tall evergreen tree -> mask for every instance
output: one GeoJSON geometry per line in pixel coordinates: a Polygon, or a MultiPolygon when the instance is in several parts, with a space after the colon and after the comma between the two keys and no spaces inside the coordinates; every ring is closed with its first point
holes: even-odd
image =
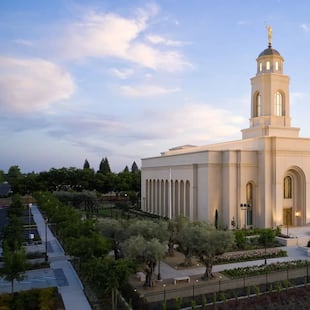
{"type": "Polygon", "coordinates": [[[131,172],[134,173],[138,172],[138,170],[139,170],[137,165],[135,161],[134,161],[131,168],[131,172]]]}
{"type": "Polygon", "coordinates": [[[90,165],[87,159],[86,158],[83,166],[83,169],[90,169],[90,165]]]}
{"type": "Polygon", "coordinates": [[[103,158],[102,159],[99,166],[99,172],[105,174],[111,173],[111,171],[108,159],[107,158],[107,157],[103,158]]]}
{"type": "Polygon", "coordinates": [[[127,165],[126,165],[123,171],[123,172],[128,173],[129,171],[129,169],[127,165]]]}

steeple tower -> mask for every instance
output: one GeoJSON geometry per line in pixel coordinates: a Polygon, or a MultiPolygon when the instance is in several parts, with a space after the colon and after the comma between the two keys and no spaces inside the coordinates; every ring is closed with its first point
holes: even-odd
{"type": "Polygon", "coordinates": [[[271,26],[267,26],[268,42],[268,48],[261,52],[256,60],[257,62],[257,72],[255,77],[251,78],[252,91],[251,92],[251,110],[250,127],[246,129],[242,130],[243,139],[265,136],[298,137],[299,133],[299,128],[292,128],[291,125],[289,95],[289,76],[283,74],[283,66],[284,60],[278,51],[272,48],[272,30],[271,26]]]}

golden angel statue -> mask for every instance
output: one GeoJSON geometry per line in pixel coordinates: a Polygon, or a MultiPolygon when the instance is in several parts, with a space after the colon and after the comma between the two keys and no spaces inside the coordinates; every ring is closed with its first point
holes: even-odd
{"type": "Polygon", "coordinates": [[[272,43],[272,27],[269,25],[266,26],[266,27],[268,35],[268,42],[270,46],[272,43]]]}

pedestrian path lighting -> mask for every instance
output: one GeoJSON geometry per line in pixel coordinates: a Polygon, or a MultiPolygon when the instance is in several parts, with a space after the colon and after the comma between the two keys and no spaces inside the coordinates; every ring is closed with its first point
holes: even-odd
{"type": "Polygon", "coordinates": [[[163,284],[164,294],[164,302],[166,302],[166,284],[163,284]]]}
{"type": "Polygon", "coordinates": [[[241,210],[244,210],[245,212],[245,220],[244,225],[245,231],[246,233],[247,223],[247,213],[249,208],[251,208],[251,205],[247,203],[241,203],[240,206],[241,210]]]}
{"type": "Polygon", "coordinates": [[[32,241],[34,238],[34,234],[32,234],[31,227],[31,209],[32,205],[30,202],[28,205],[28,225],[29,233],[28,231],[29,235],[29,243],[32,243],[32,241]]]}
{"type": "Polygon", "coordinates": [[[194,284],[193,285],[193,300],[195,297],[195,282],[197,285],[199,281],[200,280],[196,279],[194,284]]]}

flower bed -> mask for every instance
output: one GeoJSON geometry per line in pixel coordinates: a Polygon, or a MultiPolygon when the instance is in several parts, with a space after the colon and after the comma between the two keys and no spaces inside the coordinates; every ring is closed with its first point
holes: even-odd
{"type": "Polygon", "coordinates": [[[287,256],[287,252],[281,249],[268,249],[268,250],[265,254],[265,251],[258,251],[260,250],[255,251],[243,252],[239,253],[237,252],[233,254],[224,254],[220,256],[217,256],[214,261],[214,264],[227,264],[231,263],[249,261],[258,260],[266,258],[268,259],[270,258],[285,257],[287,256]]]}
{"type": "Polygon", "coordinates": [[[285,262],[271,263],[273,264],[265,265],[253,266],[241,267],[228,270],[226,268],[223,272],[223,273],[231,278],[239,278],[245,276],[252,276],[264,274],[274,271],[281,271],[289,269],[294,269],[299,268],[306,267],[308,263],[308,261],[302,260],[296,260],[298,261],[285,262]]]}

